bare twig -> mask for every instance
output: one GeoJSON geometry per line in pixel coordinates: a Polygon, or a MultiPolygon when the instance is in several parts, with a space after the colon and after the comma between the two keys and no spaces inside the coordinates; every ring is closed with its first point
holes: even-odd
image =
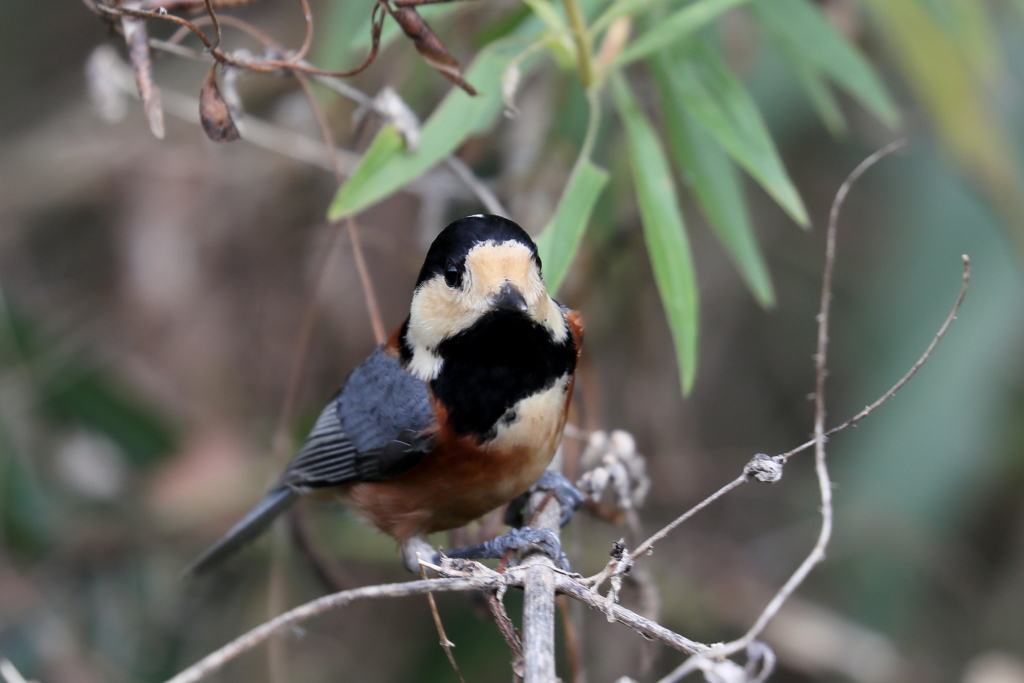
{"type": "Polygon", "coordinates": [[[570,683],[577,683],[583,680],[583,658],[578,630],[573,621],[570,603],[565,595],[557,595],[556,604],[562,620],[566,651],[570,674],[570,683]]]}
{"type": "MultiPolygon", "coordinates": [[[[960,291],[954,305],[943,324],[935,335],[922,355],[899,381],[875,401],[854,416],[843,423],[825,432],[826,437],[830,436],[852,426],[871,413],[894,396],[899,389],[903,387],[926,362],[955,319],[965,296],[969,282],[971,271],[969,256],[962,254],[963,269],[961,286],[960,291]]],[[[812,440],[792,450],[777,456],[784,460],[813,446],[816,441],[812,440]]]]}
{"type": "Polygon", "coordinates": [[[328,595],[293,609],[249,631],[170,679],[165,683],[194,683],[224,666],[228,662],[243,653],[261,644],[274,634],[303,621],[359,600],[407,597],[432,592],[449,592],[494,589],[500,580],[496,573],[477,577],[442,578],[373,586],[354,589],[328,595]]]}
{"type": "MultiPolygon", "coordinates": [[[[438,635],[440,639],[440,644],[444,650],[447,658],[451,666],[459,679],[460,683],[465,683],[465,680],[454,657],[452,650],[455,644],[448,639],[438,610],[435,598],[432,592],[428,592],[427,595],[428,602],[438,635]]],[[[420,569],[421,577],[426,581],[426,567],[421,564],[420,569]]]]}
{"type": "Polygon", "coordinates": [[[557,591],[575,599],[610,616],[616,621],[632,629],[644,637],[657,640],[675,649],[691,655],[709,651],[708,646],[686,638],[617,604],[608,605],[603,597],[589,589],[576,579],[562,574],[555,574],[555,583],[557,591]]]}
{"type": "Polygon", "coordinates": [[[834,268],[837,226],[840,208],[854,182],[867,170],[881,159],[905,145],[905,141],[901,140],[890,144],[871,155],[857,166],[840,188],[832,204],[826,238],[826,249],[820,309],[817,317],[818,325],[817,347],[815,357],[815,467],[820,492],[822,522],[818,537],[812,550],[764,609],[755,622],[742,637],[714,648],[710,656],[725,657],[745,649],[750,646],[814,567],[824,559],[825,551],[831,536],[833,521],[832,486],[827,466],[825,448],[826,436],[824,424],[826,415],[824,386],[827,373],[827,347],[829,339],[829,320],[834,268]]]}
{"type": "Polygon", "coordinates": [[[507,613],[502,599],[504,594],[503,587],[486,594],[489,607],[493,617],[511,650],[513,672],[518,678],[522,678],[523,654],[521,637],[507,613]]]}
{"type": "Polygon", "coordinates": [[[674,520],[643,542],[631,553],[631,557],[635,559],[650,551],[654,544],[665,537],[678,526],[715,501],[747,481],[747,475],[743,474],[708,497],[674,520]]]}
{"type": "Polygon", "coordinates": [[[353,217],[348,215],[346,223],[347,230],[352,244],[353,254],[360,279],[372,328],[377,344],[383,343],[386,338],[386,334],[368,267],[366,263],[357,225],[353,217]]]}
{"type": "Polygon", "coordinates": [[[211,0],[204,0],[205,7],[211,23],[215,32],[215,38],[212,45],[211,50],[219,47],[221,40],[221,29],[211,0]]]}
{"type": "Polygon", "coordinates": [[[294,62],[301,62],[308,53],[311,47],[313,38],[313,16],[309,5],[308,0],[300,0],[304,15],[305,27],[305,34],[303,42],[298,51],[291,57],[289,61],[294,62]]]}
{"type": "MultiPolygon", "coordinates": [[[[386,337],[371,277],[367,265],[355,221],[350,215],[345,223],[352,246],[354,258],[362,287],[371,324],[377,345],[383,343],[386,337]]],[[[326,118],[316,101],[308,80],[304,75],[296,74],[296,78],[302,88],[313,113],[325,145],[329,150],[336,147],[333,135],[326,118]]],[[[339,186],[344,182],[344,176],[335,158],[335,162],[332,166],[336,181],[339,186]]]]}
{"type": "Polygon", "coordinates": [[[450,170],[473,192],[489,213],[505,217],[510,215],[507,210],[491,189],[479,179],[475,175],[468,165],[455,155],[451,155],[444,159],[450,170]]]}
{"type": "MultiPolygon", "coordinates": [[[[321,69],[300,60],[282,59],[245,59],[226,53],[207,37],[195,22],[170,13],[123,7],[112,7],[93,1],[90,6],[109,18],[133,17],[140,19],[154,19],[172,22],[186,28],[199,38],[210,55],[221,64],[241,68],[260,73],[268,73],[283,69],[313,75],[340,77],[349,77],[359,73],[369,66],[375,58],[378,51],[381,25],[380,20],[374,20],[372,24],[373,35],[370,53],[363,63],[351,71],[340,72],[321,69]]],[[[221,17],[219,21],[226,23],[226,17],[221,17]]],[[[208,18],[213,23],[219,20],[208,18]]]]}

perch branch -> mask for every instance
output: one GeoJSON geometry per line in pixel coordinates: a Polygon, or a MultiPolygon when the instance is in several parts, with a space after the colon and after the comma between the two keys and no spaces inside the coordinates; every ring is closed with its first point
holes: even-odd
{"type": "Polygon", "coordinates": [[[328,611],[342,607],[358,600],[407,597],[432,592],[450,592],[494,589],[498,583],[497,574],[478,577],[466,577],[431,579],[358,588],[328,595],[293,609],[249,631],[170,679],[165,683],[194,683],[224,666],[228,662],[243,653],[261,644],[274,634],[303,621],[328,611]]]}

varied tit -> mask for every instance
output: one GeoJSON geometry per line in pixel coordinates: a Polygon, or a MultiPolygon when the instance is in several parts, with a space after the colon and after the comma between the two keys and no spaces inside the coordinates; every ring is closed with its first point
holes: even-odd
{"type": "MultiPolygon", "coordinates": [[[[563,507],[563,524],[583,498],[565,479],[547,470],[562,437],[584,330],[580,315],[550,298],[543,281],[537,247],[525,231],[513,222],[496,216],[475,215],[453,222],[433,241],[417,280],[407,320],[355,370],[324,409],[304,444],[261,502],[185,571],[196,574],[210,568],[264,531],[276,517],[303,495],[334,490],[382,531],[398,540],[406,568],[418,570],[417,553],[428,552],[422,559],[436,559],[423,539],[429,533],[456,528],[524,495],[534,485],[554,491],[563,507]]],[[[555,535],[526,527],[479,545],[447,553],[457,557],[495,557],[511,549],[535,544],[560,557],[555,535]]]]}

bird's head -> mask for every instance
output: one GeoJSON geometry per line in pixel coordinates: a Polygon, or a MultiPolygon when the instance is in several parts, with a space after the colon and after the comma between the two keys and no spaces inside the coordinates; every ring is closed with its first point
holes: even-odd
{"type": "Polygon", "coordinates": [[[541,275],[541,264],[536,245],[525,231],[515,223],[502,217],[478,214],[455,221],[445,228],[432,243],[418,278],[412,300],[406,335],[407,352],[412,354],[409,370],[426,381],[435,377],[442,361],[436,352],[442,343],[489,321],[500,319],[521,319],[523,323],[546,328],[553,341],[562,342],[569,332],[559,306],[548,294],[541,275]]]}

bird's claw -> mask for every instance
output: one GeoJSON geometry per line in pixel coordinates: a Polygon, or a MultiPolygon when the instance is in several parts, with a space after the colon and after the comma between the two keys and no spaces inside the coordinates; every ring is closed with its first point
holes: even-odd
{"type": "Polygon", "coordinates": [[[545,470],[538,481],[529,489],[509,503],[505,513],[504,522],[513,527],[521,527],[526,521],[523,517],[523,511],[532,493],[539,491],[551,491],[561,506],[560,526],[565,526],[572,518],[575,512],[585,501],[585,495],[562,474],[555,470],[545,470]]]}
{"type": "Polygon", "coordinates": [[[535,549],[552,558],[559,567],[566,571],[571,571],[566,555],[562,551],[558,535],[550,529],[535,529],[525,526],[512,529],[507,533],[485,542],[451,551],[445,554],[450,558],[473,559],[499,558],[504,556],[506,552],[514,550],[535,549]]]}

